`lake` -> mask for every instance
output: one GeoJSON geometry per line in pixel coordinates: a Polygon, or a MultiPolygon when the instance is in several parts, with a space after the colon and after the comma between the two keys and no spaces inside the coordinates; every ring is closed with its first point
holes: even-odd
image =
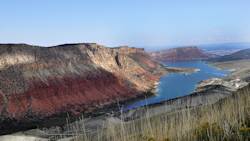
{"type": "Polygon", "coordinates": [[[160,82],[157,89],[157,93],[155,96],[134,102],[124,106],[124,110],[132,109],[150,104],[159,103],[159,102],[168,100],[174,98],[190,94],[194,91],[196,86],[200,81],[215,77],[222,78],[220,77],[225,77],[229,72],[225,70],[220,70],[213,66],[206,63],[207,62],[201,61],[182,61],[180,62],[168,62],[164,63],[164,65],[172,67],[176,67],[195,68],[200,69],[200,71],[189,74],[179,73],[174,73],[168,74],[162,77],[161,76],[160,82]]]}

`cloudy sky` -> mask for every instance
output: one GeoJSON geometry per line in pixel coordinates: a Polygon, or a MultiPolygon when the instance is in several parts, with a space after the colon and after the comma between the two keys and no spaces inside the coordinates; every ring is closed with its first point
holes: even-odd
{"type": "Polygon", "coordinates": [[[49,46],[63,43],[82,42],[94,42],[110,46],[114,46],[125,45],[143,47],[171,46],[178,45],[189,45],[213,43],[234,42],[250,42],[250,1],[248,0],[0,0],[0,43],[25,43],[49,46]]]}

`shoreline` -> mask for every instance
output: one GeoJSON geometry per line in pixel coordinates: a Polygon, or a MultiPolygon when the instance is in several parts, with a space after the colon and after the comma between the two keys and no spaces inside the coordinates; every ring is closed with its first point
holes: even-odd
{"type": "MultiPolygon", "coordinates": [[[[230,87],[225,87],[224,84],[213,84],[217,82],[212,82],[212,84],[205,84],[205,86],[203,86],[208,88],[199,88],[200,83],[206,83],[204,82],[212,80],[210,79],[206,79],[197,84],[194,91],[186,95],[173,98],[169,99],[159,102],[146,105],[132,109],[131,109],[127,111],[127,115],[133,115],[137,113],[138,113],[142,114],[142,115],[138,117],[143,117],[143,112],[142,111],[146,112],[150,109],[152,109],[160,107],[171,106],[175,104],[172,104],[178,101],[183,104],[183,101],[187,102],[186,103],[186,107],[182,105],[182,108],[193,106],[203,105],[215,103],[217,101],[226,97],[234,92],[230,87]],[[193,99],[209,99],[209,101],[197,102],[200,104],[195,105],[189,104],[196,100],[193,99]],[[188,104],[187,100],[188,101],[190,102],[188,104]],[[220,92],[222,93],[218,93],[218,91],[220,92]],[[200,89],[202,90],[197,90],[200,89]]],[[[234,79],[232,76],[233,72],[230,71],[227,75],[222,77],[220,81],[228,83],[233,83],[242,79],[234,79]]],[[[199,71],[199,69],[195,69],[191,68],[191,69],[182,68],[168,67],[169,70],[173,69],[172,74],[173,72],[178,73],[188,73],[186,72],[181,72],[180,70],[189,72],[192,70],[192,73],[199,71]]],[[[213,67],[218,68],[217,66],[206,61],[206,63],[207,63],[213,67]]],[[[163,108],[162,107],[162,111],[157,110],[160,113],[168,112],[163,108]]],[[[244,88],[245,83],[250,83],[243,81],[243,83],[238,82],[243,85],[244,88]]],[[[126,116],[130,120],[134,118],[132,117],[126,116]]],[[[223,70],[223,67],[219,69],[223,70]]],[[[134,117],[138,118],[137,116],[134,117]]],[[[238,90],[238,88],[235,89],[238,90]]],[[[239,84],[234,84],[237,85],[239,84]]],[[[181,105],[180,103],[179,106],[181,105]]]]}
{"type": "Polygon", "coordinates": [[[194,68],[187,68],[173,67],[166,67],[168,66],[165,67],[167,70],[168,71],[171,73],[182,73],[189,74],[194,73],[200,71],[200,69],[194,68]]]}
{"type": "Polygon", "coordinates": [[[224,62],[209,62],[210,64],[218,69],[222,70],[225,69],[230,72],[229,73],[228,76],[225,77],[225,79],[236,79],[236,78],[244,80],[249,81],[250,75],[249,77],[250,67],[250,59],[245,59],[243,60],[228,61],[224,62]]]}
{"type": "MultiPolygon", "coordinates": [[[[165,66],[165,70],[166,69],[168,73],[165,74],[160,77],[173,73],[178,73],[188,75],[192,73],[196,73],[196,72],[200,71],[200,69],[194,68],[189,68],[173,67],[169,67],[165,66]]],[[[142,96],[137,97],[137,98],[126,101],[123,103],[127,103],[125,105],[135,102],[139,100],[143,100],[154,96],[157,95],[158,87],[160,83],[160,78],[154,85],[151,90],[150,90],[144,93],[150,93],[145,96],[144,95],[142,96]]],[[[147,106],[157,104],[159,103],[152,103],[154,104],[145,105],[147,106]]],[[[143,106],[139,107],[135,108],[135,109],[145,107],[143,106]]],[[[132,110],[134,109],[131,109],[127,110],[124,112],[131,110],[132,110]]],[[[168,101],[167,99],[166,101],[168,101]]],[[[164,102],[163,100],[162,102],[164,102]]]]}

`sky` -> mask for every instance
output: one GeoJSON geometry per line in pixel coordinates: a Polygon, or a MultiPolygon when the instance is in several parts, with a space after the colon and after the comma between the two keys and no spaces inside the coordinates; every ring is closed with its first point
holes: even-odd
{"type": "Polygon", "coordinates": [[[200,44],[234,42],[250,42],[250,1],[248,0],[0,0],[0,43],[24,43],[48,46],[66,43],[85,42],[93,42],[109,46],[129,45],[130,46],[151,48],[163,46],[193,45],[200,44]]]}

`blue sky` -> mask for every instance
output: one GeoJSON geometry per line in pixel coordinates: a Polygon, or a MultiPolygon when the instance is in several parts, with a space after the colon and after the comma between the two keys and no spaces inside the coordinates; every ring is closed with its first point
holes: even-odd
{"type": "Polygon", "coordinates": [[[0,43],[25,43],[49,46],[63,43],[80,42],[95,42],[109,46],[117,46],[122,45],[137,46],[141,47],[146,46],[158,46],[189,45],[226,42],[250,42],[250,1],[248,0],[156,0],[0,0],[0,43]]]}

